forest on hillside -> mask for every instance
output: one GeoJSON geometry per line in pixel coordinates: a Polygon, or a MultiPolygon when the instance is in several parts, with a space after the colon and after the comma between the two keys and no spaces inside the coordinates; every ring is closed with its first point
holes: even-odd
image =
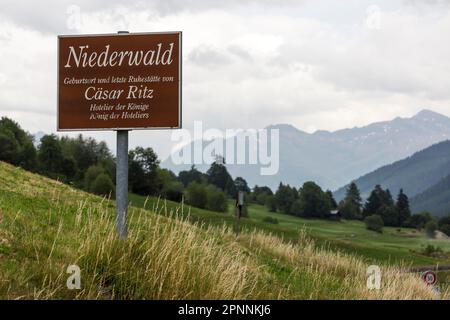
{"type": "MultiPolygon", "coordinates": [[[[425,229],[432,235],[438,229],[450,236],[450,220],[447,216],[437,221],[430,212],[422,211],[412,214],[407,193],[400,187],[395,199],[388,188],[384,189],[378,184],[374,186],[365,202],[362,198],[359,185],[354,181],[345,189],[345,196],[338,203],[330,190],[324,190],[313,181],[308,181],[297,188],[281,182],[274,193],[268,186],[255,186],[251,188],[243,177],[232,178],[226,167],[226,159],[219,157],[204,174],[193,166],[188,170],[181,171],[178,175],[169,170],[160,167],[160,160],[152,148],[137,147],[129,151],[129,192],[145,196],[151,195],[178,202],[184,201],[193,206],[219,212],[228,212],[229,199],[236,199],[238,191],[244,191],[247,203],[256,203],[266,206],[269,211],[275,214],[279,212],[305,218],[331,219],[336,217],[351,220],[364,220],[370,230],[382,232],[383,226],[406,227],[425,229]]],[[[115,192],[115,159],[105,142],[98,142],[94,139],[84,137],[80,134],[75,138],[65,136],[59,137],[53,134],[45,135],[38,141],[34,141],[34,137],[22,129],[18,123],[4,116],[0,121],[0,160],[49,177],[94,194],[114,198],[115,192]]],[[[441,157],[440,161],[444,163],[447,155],[440,148],[436,148],[441,157]]],[[[433,193],[420,195],[432,200],[433,193]]],[[[246,206],[242,213],[246,216],[246,206]]],[[[393,171],[399,164],[392,166],[393,171]]],[[[440,188],[448,188],[445,184],[440,188]]]]}

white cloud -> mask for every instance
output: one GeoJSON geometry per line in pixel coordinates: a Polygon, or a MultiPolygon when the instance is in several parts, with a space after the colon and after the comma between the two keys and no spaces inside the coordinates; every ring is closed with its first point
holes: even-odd
{"type": "MultiPolygon", "coordinates": [[[[450,88],[450,44],[447,40],[450,35],[450,8],[441,2],[436,5],[398,1],[368,1],[341,3],[333,1],[285,1],[280,8],[271,0],[258,5],[256,1],[190,1],[182,2],[170,1],[134,2],[128,5],[118,1],[79,1],[80,15],[79,20],[67,20],[73,18],[72,1],[40,2],[42,6],[18,5],[16,1],[4,0],[0,19],[0,113],[17,119],[28,131],[56,131],[56,35],[62,33],[109,33],[124,29],[134,32],[172,30],[183,30],[184,59],[183,108],[184,127],[190,128],[195,120],[204,120],[205,127],[230,128],[262,127],[275,123],[287,122],[307,131],[322,129],[331,130],[365,124],[398,116],[409,116],[424,107],[449,115],[450,88]],[[376,5],[380,10],[379,28],[371,28],[367,23],[368,5],[376,5]],[[68,29],[74,21],[79,21],[72,30],[68,29]]],[[[147,132],[137,131],[132,133],[131,145],[154,146],[159,154],[166,156],[171,149],[170,132],[147,132]]],[[[89,133],[114,145],[114,133],[89,133]]]]}
{"type": "Polygon", "coordinates": [[[215,49],[205,45],[203,45],[193,49],[188,56],[188,62],[192,63],[200,67],[210,68],[213,67],[218,67],[226,65],[230,63],[230,59],[227,57],[226,53],[223,53],[219,50],[215,50],[215,49]]]}

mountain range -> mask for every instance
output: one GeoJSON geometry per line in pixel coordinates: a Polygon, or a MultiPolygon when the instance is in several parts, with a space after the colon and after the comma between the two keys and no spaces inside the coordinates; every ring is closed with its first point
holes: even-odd
{"type": "Polygon", "coordinates": [[[426,190],[419,194],[413,197],[410,202],[410,206],[413,212],[429,211],[436,216],[445,216],[450,214],[450,175],[448,175],[426,190]]]}
{"type": "MultiPolygon", "coordinates": [[[[411,208],[413,212],[425,211],[429,211],[436,215],[444,215],[450,213],[450,141],[447,140],[431,146],[412,155],[404,159],[382,167],[355,180],[363,199],[368,197],[374,186],[378,184],[384,188],[388,188],[394,196],[395,196],[401,188],[411,199],[411,208]]],[[[345,186],[333,193],[337,201],[341,200],[345,194],[345,186]]]]}
{"type": "MultiPolygon", "coordinates": [[[[241,176],[245,178],[250,186],[259,185],[266,185],[274,189],[282,182],[298,187],[306,181],[315,181],[324,189],[335,190],[362,176],[379,168],[410,156],[419,151],[439,142],[450,139],[450,118],[438,113],[428,110],[423,110],[409,118],[402,118],[398,117],[390,121],[378,122],[366,126],[340,130],[332,132],[326,131],[317,131],[313,133],[307,133],[287,124],[272,125],[266,128],[279,129],[280,142],[279,146],[280,154],[280,162],[278,174],[270,176],[261,176],[259,165],[226,165],[233,177],[241,176]]],[[[177,172],[188,169],[190,165],[175,165],[170,157],[162,162],[162,166],[177,172]]],[[[428,183],[417,187],[413,193],[418,194],[437,181],[433,180],[428,183]]],[[[196,165],[200,171],[206,171],[210,165],[196,165]]],[[[335,193],[338,197],[342,196],[342,188],[335,193]]]]}

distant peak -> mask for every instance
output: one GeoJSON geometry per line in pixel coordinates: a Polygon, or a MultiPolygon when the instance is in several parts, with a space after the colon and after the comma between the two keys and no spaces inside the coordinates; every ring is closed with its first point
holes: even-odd
{"type": "Polygon", "coordinates": [[[428,109],[423,109],[412,118],[447,118],[447,119],[449,118],[441,114],[428,109]]]}
{"type": "Polygon", "coordinates": [[[331,134],[331,132],[327,130],[318,130],[316,131],[312,134],[322,135],[326,135],[331,134]]]}
{"type": "Polygon", "coordinates": [[[284,123],[280,124],[276,124],[268,126],[267,129],[277,129],[287,131],[294,131],[302,133],[307,133],[305,132],[300,130],[292,125],[284,123]]]}

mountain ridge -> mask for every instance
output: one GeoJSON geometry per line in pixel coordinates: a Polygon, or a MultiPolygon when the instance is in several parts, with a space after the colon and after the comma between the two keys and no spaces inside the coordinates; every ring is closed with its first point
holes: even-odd
{"type": "MultiPolygon", "coordinates": [[[[405,158],[388,165],[383,166],[352,181],[354,181],[360,190],[362,198],[367,198],[375,185],[379,184],[384,188],[389,188],[394,197],[401,188],[411,198],[411,207],[414,212],[425,211],[429,211],[436,215],[442,215],[450,212],[450,140],[445,140],[415,153],[411,156],[405,158]],[[440,199],[442,203],[437,203],[437,199],[440,199]]],[[[343,186],[334,192],[335,199],[339,201],[344,197],[346,186],[343,186]]]]}
{"type": "Polygon", "coordinates": [[[429,211],[436,216],[444,216],[450,214],[450,175],[448,175],[421,193],[413,197],[410,201],[410,206],[413,212],[429,211]]]}
{"type": "Polygon", "coordinates": [[[397,116],[391,120],[378,121],[362,126],[356,126],[349,128],[345,128],[334,130],[319,129],[309,133],[298,128],[294,125],[287,123],[278,123],[269,125],[264,128],[267,129],[285,127],[289,127],[295,129],[295,130],[308,135],[330,134],[338,133],[342,131],[354,130],[372,126],[386,124],[394,121],[398,121],[412,119],[420,119],[420,118],[424,119],[428,117],[450,120],[450,118],[440,113],[433,111],[429,109],[422,109],[422,110],[410,117],[401,117],[397,116]]]}
{"type": "MultiPolygon", "coordinates": [[[[358,178],[371,171],[409,156],[431,145],[450,138],[450,119],[446,116],[430,110],[425,109],[410,117],[403,118],[397,117],[389,121],[375,122],[365,126],[329,131],[319,130],[309,134],[289,124],[278,124],[267,126],[268,129],[274,128],[279,129],[280,137],[280,168],[278,174],[271,176],[260,176],[260,165],[226,165],[233,177],[242,176],[252,185],[266,185],[275,190],[280,182],[296,186],[300,186],[305,181],[313,180],[326,189],[336,190],[350,181],[358,178]]],[[[162,166],[177,172],[189,169],[192,164],[174,165],[169,158],[162,162],[162,166]]],[[[197,168],[202,171],[206,171],[210,165],[202,164],[196,164],[197,168]]]]}

